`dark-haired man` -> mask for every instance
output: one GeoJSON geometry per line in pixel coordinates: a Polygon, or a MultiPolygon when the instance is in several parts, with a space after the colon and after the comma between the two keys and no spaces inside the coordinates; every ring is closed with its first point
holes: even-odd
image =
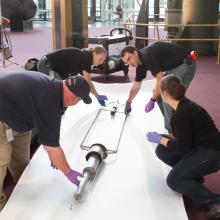
{"type": "Polygon", "coordinates": [[[125,113],[131,112],[131,104],[133,100],[137,94],[141,86],[142,81],[146,76],[148,69],[155,78],[156,82],[152,95],[145,108],[146,113],[150,112],[154,107],[156,100],[164,117],[165,128],[170,131],[170,121],[173,112],[171,108],[166,104],[161,99],[159,90],[160,82],[164,75],[172,74],[178,76],[187,89],[194,76],[196,69],[196,63],[194,57],[185,50],[182,46],[170,43],[164,42],[155,42],[149,46],[139,50],[134,47],[129,45],[124,48],[121,52],[121,57],[124,63],[126,63],[136,68],[136,75],[135,82],[132,87],[125,107],[125,113]]]}

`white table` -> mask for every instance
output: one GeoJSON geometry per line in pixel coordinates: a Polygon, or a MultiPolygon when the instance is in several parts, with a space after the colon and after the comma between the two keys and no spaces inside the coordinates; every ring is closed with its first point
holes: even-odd
{"type": "MultiPolygon", "coordinates": [[[[68,181],[60,171],[56,171],[52,169],[47,155],[42,146],[38,149],[15,188],[8,202],[0,215],[0,220],[75,220],[86,220],[90,219],[103,220],[112,220],[116,219],[125,220],[162,220],[188,220],[184,207],[182,196],[174,192],[167,187],[165,180],[169,168],[157,159],[154,152],[156,145],[146,141],[145,134],[148,131],[153,131],[164,132],[163,125],[163,119],[158,107],[148,114],[143,111],[146,103],[150,97],[155,82],[153,80],[143,82],[142,89],[132,104],[133,110],[127,121],[119,149],[118,154],[108,156],[101,171],[87,200],[83,202],[78,203],[74,201],[73,197],[76,187],[68,181]]],[[[90,106],[81,103],[74,107],[68,108],[62,120],[61,133],[61,144],[70,163],[72,168],[81,172],[85,165],[85,157],[86,152],[80,149],[80,144],[95,115],[100,107],[95,98],[93,98],[93,102],[90,106]]],[[[119,98],[120,102],[125,102],[132,84],[102,84],[94,83],[101,95],[106,94],[110,100],[115,100],[119,98]]],[[[117,129],[109,131],[105,126],[105,121],[103,118],[101,131],[97,135],[97,139],[106,134],[110,137],[109,141],[114,140],[114,133],[117,129]]]]}

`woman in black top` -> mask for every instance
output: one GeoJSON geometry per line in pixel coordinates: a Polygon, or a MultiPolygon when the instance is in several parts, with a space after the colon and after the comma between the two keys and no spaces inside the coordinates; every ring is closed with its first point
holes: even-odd
{"type": "Polygon", "coordinates": [[[92,81],[90,75],[93,64],[95,66],[101,65],[105,61],[107,54],[106,50],[102,46],[98,46],[90,49],[83,49],[81,50],[77,48],[73,47],[65,48],[54,51],[45,55],[41,59],[38,64],[38,71],[44,73],[48,75],[52,78],[62,79],[66,79],[70,75],[74,75],[80,73],[87,80],[89,84],[91,89],[91,93],[96,97],[100,105],[104,106],[107,99],[106,95],[100,95],[97,91],[92,81]]]}
{"type": "Polygon", "coordinates": [[[185,87],[175,75],[168,75],[162,79],[160,87],[161,96],[164,102],[171,106],[174,112],[171,122],[172,132],[173,136],[159,134],[156,132],[149,132],[146,134],[148,141],[159,144],[156,149],[157,156],[164,162],[173,167],[167,178],[167,183],[170,188],[189,197],[209,209],[208,217],[211,219],[220,219],[220,195],[212,192],[202,185],[203,181],[203,177],[211,173],[217,172],[220,168],[220,134],[214,123],[214,122],[205,109],[185,97],[185,87]]]}

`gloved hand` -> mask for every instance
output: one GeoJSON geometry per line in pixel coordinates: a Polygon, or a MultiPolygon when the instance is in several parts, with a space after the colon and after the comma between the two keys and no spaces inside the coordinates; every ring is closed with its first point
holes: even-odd
{"type": "Polygon", "coordinates": [[[148,103],[146,104],[145,109],[146,114],[147,113],[151,111],[154,107],[155,103],[155,100],[150,99],[148,103]]]}
{"type": "Polygon", "coordinates": [[[56,165],[51,161],[51,166],[52,168],[57,170],[58,169],[56,165]]]}
{"type": "Polygon", "coordinates": [[[78,187],[80,183],[80,181],[76,178],[79,177],[83,177],[83,174],[80,173],[76,171],[72,170],[70,170],[66,175],[67,178],[74,184],[78,187]]]}
{"type": "Polygon", "coordinates": [[[105,106],[105,101],[108,100],[107,96],[103,95],[99,95],[98,97],[97,95],[97,99],[99,103],[101,106],[105,106]]]}
{"type": "Polygon", "coordinates": [[[162,137],[163,136],[156,132],[149,132],[147,133],[146,134],[146,138],[147,138],[149,142],[151,142],[159,144],[162,137]]]}
{"type": "Polygon", "coordinates": [[[127,101],[126,102],[124,112],[126,114],[130,113],[132,109],[131,106],[131,102],[127,101]]]}

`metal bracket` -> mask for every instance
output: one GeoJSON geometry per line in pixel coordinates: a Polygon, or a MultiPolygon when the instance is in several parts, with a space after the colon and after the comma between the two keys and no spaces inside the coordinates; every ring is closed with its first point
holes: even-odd
{"type": "MultiPolygon", "coordinates": [[[[94,125],[97,121],[101,112],[104,111],[109,111],[112,117],[114,117],[116,113],[124,114],[124,112],[120,111],[118,111],[119,102],[117,99],[117,102],[110,102],[106,107],[102,108],[97,112],[96,116],[93,121],[91,125],[87,131],[80,145],[81,149],[86,150],[90,150],[91,146],[86,146],[84,143],[90,132],[94,125]],[[108,107],[108,106],[113,103],[116,103],[116,106],[115,104],[112,110],[105,108],[108,107]]],[[[118,139],[117,146],[115,148],[107,149],[107,154],[114,154],[118,152],[118,150],[120,143],[123,132],[128,115],[129,114],[125,114],[124,120],[121,127],[120,134],[120,135],[118,139]],[[111,149],[115,149],[116,150],[111,150],[111,149]]]]}

